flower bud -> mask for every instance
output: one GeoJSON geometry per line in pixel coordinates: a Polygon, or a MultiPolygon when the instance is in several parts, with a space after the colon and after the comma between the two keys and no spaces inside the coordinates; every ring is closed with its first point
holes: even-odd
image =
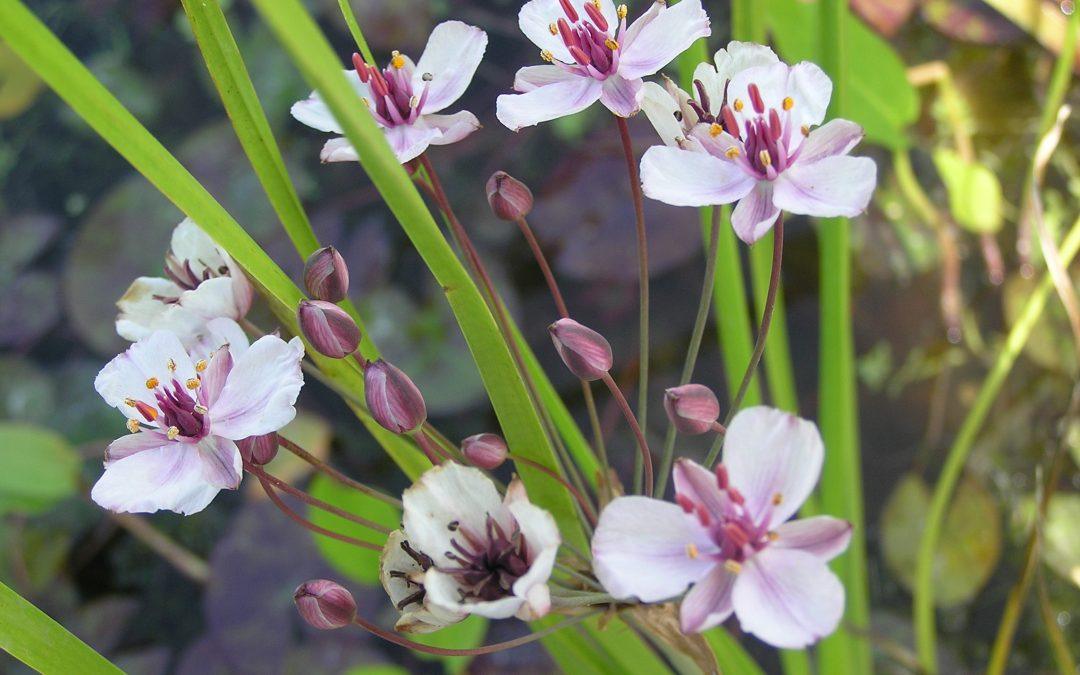
{"type": "Polygon", "coordinates": [[[344,627],[352,624],[357,612],[357,605],[350,592],[335,582],[321,579],[308,581],[298,587],[294,593],[294,601],[301,616],[312,627],[322,630],[330,630],[344,627]]]}
{"type": "Polygon", "coordinates": [[[313,298],[334,303],[340,302],[346,298],[349,285],[349,272],[344,260],[338,251],[332,245],[317,250],[308,257],[305,268],[304,279],[308,292],[313,298]]]}
{"type": "Polygon", "coordinates": [[[383,427],[397,434],[410,432],[422,425],[426,419],[426,407],[422,394],[409,377],[399,369],[380,359],[368,364],[364,371],[365,391],[365,399],[373,418],[383,427]]]}
{"type": "Polygon", "coordinates": [[[613,357],[610,345],[604,337],[595,331],[569,318],[562,318],[550,325],[549,330],[554,344],[561,358],[570,371],[584,381],[593,381],[602,378],[612,367],[613,357]]]}
{"type": "Polygon", "coordinates": [[[321,354],[333,358],[343,358],[357,350],[361,337],[360,330],[355,321],[342,309],[333,303],[319,300],[302,300],[298,309],[298,319],[301,331],[313,348],[321,354]]]}
{"type": "Polygon", "coordinates": [[[465,438],[461,444],[462,453],[469,462],[478,468],[492,470],[500,466],[506,459],[508,452],[507,445],[503,438],[496,434],[490,433],[482,433],[465,438]]]}
{"type": "Polygon", "coordinates": [[[708,433],[717,421],[720,413],[720,407],[716,396],[709,388],[698,384],[688,384],[667,389],[664,396],[664,407],[671,423],[679,433],[694,435],[708,433]]]}
{"type": "Polygon", "coordinates": [[[278,438],[275,432],[261,435],[248,437],[236,442],[242,457],[244,461],[260,466],[267,464],[274,459],[278,450],[278,438]]]}
{"type": "Polygon", "coordinates": [[[531,190],[524,184],[503,171],[499,171],[491,176],[486,186],[487,195],[490,206],[495,215],[502,220],[515,221],[528,215],[533,207],[533,196],[531,190]]]}

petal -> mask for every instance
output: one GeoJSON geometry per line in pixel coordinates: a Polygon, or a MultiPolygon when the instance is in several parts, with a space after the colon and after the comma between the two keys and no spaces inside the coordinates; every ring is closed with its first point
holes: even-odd
{"type": "Polygon", "coordinates": [[[205,508],[220,489],[205,482],[199,452],[194,445],[171,442],[165,446],[141,452],[111,463],[91,491],[91,498],[102,507],[115,512],[152,513],[163,509],[189,515],[205,508]]]}
{"type": "MultiPolygon", "coordinates": [[[[394,530],[388,536],[380,558],[380,580],[392,604],[396,606],[403,600],[414,594],[417,589],[416,585],[406,578],[391,574],[391,572],[402,572],[409,575],[422,573],[420,566],[402,547],[402,543],[406,541],[403,530],[394,530]]],[[[401,632],[425,633],[434,631],[465,618],[465,613],[443,611],[437,608],[429,608],[430,602],[411,603],[405,607],[401,617],[395,625],[395,629],[401,632]]]]}
{"type": "MultiPolygon", "coordinates": [[[[709,109],[715,114],[720,110],[724,100],[724,95],[728,78],[723,77],[718,74],[716,67],[708,63],[701,63],[695,69],[693,76],[695,83],[700,81],[709,99],[709,109]]],[[[699,93],[695,88],[695,97],[699,99],[699,93]]]]}
{"type": "MultiPolygon", "coordinates": [[[[740,107],[734,101],[743,101],[743,111],[734,113],[737,119],[756,119],[757,115],[752,106],[749,91],[751,83],[757,87],[766,107],[781,110],[783,99],[790,94],[789,90],[790,68],[787,64],[776,62],[771,64],[749,67],[734,73],[731,77],[727,90],[729,101],[733,103],[733,109],[740,107]]],[[[801,114],[805,112],[797,102],[790,114],[795,118],[796,114],[801,114]]],[[[803,122],[797,121],[795,125],[796,131],[803,122]]]]}
{"type": "Polygon", "coordinates": [[[808,518],[781,523],[776,529],[777,540],[771,545],[782,548],[798,549],[817,556],[826,560],[830,560],[844,551],[847,547],[851,537],[852,527],[850,522],[828,516],[816,516],[808,518]]]}
{"type": "Polygon", "coordinates": [[[268,334],[251,345],[241,358],[237,359],[218,398],[210,410],[211,433],[232,440],[236,440],[277,431],[295,417],[294,403],[304,382],[300,364],[304,351],[298,337],[287,343],[278,337],[268,334]]]}
{"type": "Polygon", "coordinates": [[[666,145],[676,147],[678,139],[684,136],[683,126],[675,116],[681,111],[678,102],[663,86],[653,82],[647,82],[642,87],[640,105],[641,109],[666,145]]]}
{"type": "MultiPolygon", "coordinates": [[[[561,7],[559,0],[530,0],[521,9],[518,16],[520,30],[542,51],[549,50],[555,59],[568,63],[574,62],[567,48],[559,36],[550,34],[549,25],[566,16],[561,7]]],[[[614,2],[610,0],[600,0],[600,11],[609,24],[609,34],[619,23],[614,2]]],[[[593,0],[569,0],[580,17],[585,17],[584,5],[593,0]]]]}
{"type": "Polygon", "coordinates": [[[780,410],[760,406],[744,409],[738,413],[729,425],[724,444],[723,461],[728,470],[730,481],[745,497],[747,510],[758,517],[770,512],[769,527],[782,523],[796,513],[817,482],[821,469],[824,451],[822,439],[815,424],[780,410]],[[775,495],[780,495],[780,504],[774,505],[775,495]]]}
{"type": "Polygon", "coordinates": [[[501,498],[492,481],[477,469],[453,463],[446,463],[426,471],[414,485],[404,491],[402,499],[404,507],[403,524],[407,538],[419,550],[432,557],[437,565],[451,565],[452,561],[444,555],[451,547],[452,530],[447,525],[457,520],[457,529],[476,534],[478,539],[485,536],[486,518],[489,514],[509,526],[508,513],[503,507],[501,498]]]}
{"type": "Polygon", "coordinates": [[[197,271],[201,268],[208,268],[216,272],[220,267],[226,265],[228,261],[210,236],[191,219],[187,218],[177,225],[172,234],[170,246],[171,253],[181,261],[190,261],[197,271]]]}
{"type": "Polygon", "coordinates": [[[809,164],[829,156],[840,155],[845,155],[856,145],[861,141],[864,135],[863,129],[857,124],[848,120],[840,119],[834,119],[812,131],[803,143],[799,146],[797,162],[809,164]]]}
{"type": "Polygon", "coordinates": [[[653,74],[691,46],[694,41],[711,35],[709,19],[699,0],[681,0],[678,4],[660,10],[658,14],[638,31],[630,42],[622,48],[619,64],[619,74],[628,79],[639,78],[653,74]]]}
{"type": "Polygon", "coordinates": [[[467,111],[461,111],[450,115],[442,115],[426,114],[421,118],[423,123],[430,127],[440,131],[441,135],[431,140],[431,145],[447,145],[464,139],[482,126],[474,114],[467,111]]]}
{"type": "Polygon", "coordinates": [[[551,575],[561,540],[557,525],[550,513],[524,500],[518,499],[509,504],[507,508],[516,521],[527,546],[531,562],[529,570],[512,584],[514,595],[527,599],[533,598],[529,603],[533,614],[540,615],[544,614],[550,606],[549,594],[539,594],[538,588],[547,588],[546,584],[551,575]],[[547,595],[546,603],[548,607],[544,607],[544,595],[547,595]]]}
{"type": "Polygon", "coordinates": [[[420,93],[426,84],[423,80],[425,73],[433,76],[423,110],[424,114],[438,112],[453,103],[464,93],[484,55],[488,41],[487,34],[482,30],[459,21],[446,21],[435,27],[415,68],[412,80],[414,92],[420,93]]]}
{"type": "Polygon", "coordinates": [[[324,145],[320,153],[320,159],[323,163],[340,162],[349,162],[358,161],[358,154],[346,137],[338,137],[329,140],[324,145]]]}
{"type": "Polygon", "coordinates": [[[640,108],[638,97],[643,83],[641,79],[628,80],[617,74],[603,81],[600,101],[615,115],[626,118],[636,114],[640,108]]]}
{"type": "Polygon", "coordinates": [[[105,463],[108,464],[147,450],[155,449],[166,446],[171,443],[164,434],[154,430],[144,430],[124,436],[110,443],[105,452],[105,463]]]}
{"type": "Polygon", "coordinates": [[[704,576],[716,563],[710,555],[716,548],[707,532],[675,504],[645,497],[634,496],[614,499],[603,511],[591,543],[595,572],[603,587],[617,599],[636,597],[644,602],[656,602],[677,596],[704,576]]]}
{"type": "Polygon", "coordinates": [[[843,614],[844,602],[844,588],[822,559],[799,550],[768,547],[753,556],[745,563],[734,584],[733,599],[735,610],[743,630],[776,647],[794,649],[802,648],[820,639],[835,630],[843,614]]]}
{"type": "Polygon", "coordinates": [[[729,514],[732,510],[732,504],[727,494],[719,489],[717,475],[712,471],[691,460],[685,459],[680,459],[675,462],[672,475],[676,494],[685,496],[695,503],[705,506],[713,517],[718,519],[729,514]]]}
{"type": "Polygon", "coordinates": [[[570,79],[543,86],[521,94],[500,95],[497,100],[497,117],[505,126],[514,131],[546,121],[569,115],[583,110],[600,98],[603,87],[601,82],[586,76],[576,76],[570,79]]]}
{"type": "Polygon", "coordinates": [[[148,380],[155,379],[161,384],[169,383],[174,378],[182,382],[195,376],[194,365],[176,335],[165,331],[156,331],[147,338],[135,343],[126,351],[116,357],[100,371],[95,380],[95,388],[108,404],[119,409],[131,418],[142,419],[133,407],[126,405],[125,401],[129,398],[145,402],[153,407],[158,407],[152,390],[147,387],[148,380]],[[175,371],[170,370],[170,364],[175,364],[175,371]]]}
{"type": "Polygon", "coordinates": [[[698,633],[723,623],[733,613],[732,592],[736,576],[730,573],[721,565],[716,565],[705,577],[693,586],[680,605],[680,621],[682,633],[698,633]]]}
{"type": "Polygon", "coordinates": [[[654,1],[650,3],[649,8],[635,19],[626,29],[619,38],[619,42],[624,50],[631,45],[645,27],[649,25],[661,12],[667,9],[666,1],[654,1]]]}
{"type": "Polygon", "coordinates": [[[772,49],[767,46],[750,42],[732,41],[723,49],[718,50],[714,56],[715,72],[718,80],[722,83],[733,78],[735,74],[748,68],[779,63],[779,59],[772,49]]]}
{"type": "Polygon", "coordinates": [[[437,607],[449,612],[461,612],[483,616],[493,619],[503,619],[513,617],[525,603],[525,598],[510,595],[493,601],[475,602],[461,602],[458,584],[453,577],[432,567],[425,573],[424,584],[427,600],[437,607]]]}
{"type": "Polygon", "coordinates": [[[234,357],[238,357],[246,351],[249,345],[249,341],[246,334],[238,323],[233,319],[222,317],[207,321],[199,335],[197,344],[189,349],[189,353],[193,359],[204,359],[209,360],[214,352],[224,347],[228,347],[234,357]]]}
{"type": "Polygon", "coordinates": [[[236,297],[234,279],[226,276],[204,280],[194,289],[183,292],[180,297],[179,304],[202,318],[204,321],[221,317],[236,319],[243,318],[246,309],[242,312],[236,297]]]}
{"type": "Polygon", "coordinates": [[[648,149],[641,160],[641,174],[644,193],[651,198],[676,206],[704,206],[726,204],[740,199],[753,188],[756,181],[731,160],[721,159],[705,153],[669,147],[654,146],[648,149]]]}
{"type": "MultiPolygon", "coordinates": [[[[302,123],[318,130],[332,133],[343,134],[342,129],[318,93],[313,91],[308,99],[300,101],[294,104],[290,111],[293,117],[302,123]]],[[[369,86],[361,81],[355,70],[345,70],[344,73],[350,84],[361,98],[371,99],[372,95],[369,86]]]]}
{"type": "Polygon", "coordinates": [[[554,83],[575,80],[580,76],[554,65],[525,66],[517,71],[513,87],[515,91],[523,93],[554,83]]]}
{"type": "Polygon", "coordinates": [[[208,365],[202,376],[201,384],[199,388],[200,400],[207,407],[216,404],[225,385],[235,363],[230,345],[223,345],[211,353],[208,358],[208,365]]]}
{"type": "Polygon", "coordinates": [[[821,124],[825,117],[831,97],[832,89],[831,80],[818,65],[808,62],[800,62],[790,68],[787,85],[787,95],[793,97],[794,105],[791,110],[792,119],[798,127],[804,125],[813,126],[821,124]]]}
{"type": "Polygon", "coordinates": [[[209,484],[221,489],[236,489],[240,484],[242,473],[242,459],[238,448],[233,441],[216,436],[208,436],[198,443],[198,452],[203,465],[203,479],[209,484]]]}
{"type": "Polygon", "coordinates": [[[419,121],[412,124],[403,124],[384,130],[387,139],[399,162],[403,164],[409,162],[424,152],[431,143],[441,135],[441,131],[419,121]]]}
{"type": "Polygon", "coordinates": [[[774,184],[774,202],[778,208],[797,214],[821,217],[845,216],[850,217],[857,216],[866,210],[876,184],[877,167],[874,161],[866,157],[832,156],[806,165],[800,160],[779,175],[774,184]]]}
{"type": "Polygon", "coordinates": [[[759,181],[749,193],[739,201],[732,214],[731,221],[733,228],[741,240],[748,244],[753,244],[768,233],[773,226],[780,212],[779,208],[774,205],[773,194],[773,183],[766,181],[759,181]]]}
{"type": "Polygon", "coordinates": [[[171,302],[163,302],[161,298],[178,298],[184,291],[171,281],[166,279],[147,277],[140,277],[134,281],[117,304],[120,311],[116,323],[117,334],[130,341],[136,341],[147,337],[155,331],[162,330],[174,333],[186,344],[190,344],[199,329],[203,319],[190,310],[171,302]]]}

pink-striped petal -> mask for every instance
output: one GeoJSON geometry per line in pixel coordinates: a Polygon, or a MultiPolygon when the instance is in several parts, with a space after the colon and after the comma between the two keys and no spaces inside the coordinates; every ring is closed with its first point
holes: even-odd
{"type": "Polygon", "coordinates": [[[733,228],[740,239],[750,246],[768,233],[775,223],[781,210],[774,205],[773,196],[773,184],[767,181],[759,181],[749,193],[739,201],[732,214],[731,222],[733,228]]]}
{"type": "Polygon", "coordinates": [[[207,483],[221,489],[236,489],[240,484],[242,473],[242,459],[238,448],[233,441],[216,436],[208,436],[200,441],[197,446],[200,459],[203,465],[203,477],[207,483]]]}
{"type": "Polygon", "coordinates": [[[818,217],[857,216],[866,210],[876,184],[876,163],[868,157],[831,156],[812,163],[804,163],[800,160],[779,175],[774,183],[774,204],[781,209],[793,213],[818,217]]]}
{"type": "Polygon", "coordinates": [[[431,145],[447,145],[462,140],[477,130],[481,128],[481,124],[473,113],[465,111],[448,115],[426,114],[420,119],[424,124],[440,131],[441,135],[431,140],[431,145]]]}
{"type": "Polygon", "coordinates": [[[641,173],[643,190],[648,197],[676,206],[692,206],[697,207],[731,203],[745,196],[754,186],[756,181],[742,170],[734,161],[720,158],[704,153],[670,147],[655,146],[648,149],[641,160],[641,173]]]}
{"type": "Polygon", "coordinates": [[[799,148],[798,163],[810,164],[826,157],[837,155],[845,155],[861,141],[864,135],[862,127],[852,121],[841,119],[834,119],[812,131],[799,148]]]}
{"type": "Polygon", "coordinates": [[[626,79],[617,74],[603,81],[602,91],[600,101],[614,114],[621,117],[627,118],[637,113],[640,108],[638,97],[643,83],[641,79],[626,79]]]}
{"type": "Polygon", "coordinates": [[[711,32],[709,18],[698,0],[682,0],[677,4],[660,10],[658,14],[635,32],[633,39],[621,49],[619,74],[628,79],[635,79],[654,74],[687,49],[697,39],[709,36],[711,32]]]}
{"type": "Polygon", "coordinates": [[[168,510],[187,515],[200,511],[206,507],[218,492],[219,488],[206,482],[198,449],[194,445],[172,442],[165,446],[140,452],[109,464],[91,491],[91,498],[102,507],[115,512],[152,513],[161,510],[168,510]]]}
{"type": "Polygon", "coordinates": [[[590,77],[581,76],[536,88],[525,93],[502,95],[498,97],[496,115],[500,122],[513,131],[572,114],[585,109],[600,98],[603,87],[601,82],[590,77]]]}
{"type": "Polygon", "coordinates": [[[776,527],[777,540],[771,545],[783,548],[798,549],[829,561],[847,549],[853,527],[850,522],[828,516],[816,516],[783,523],[776,527]]]}
{"type": "Polygon", "coordinates": [[[723,565],[716,565],[705,577],[693,586],[680,605],[680,621],[682,633],[698,633],[723,623],[733,613],[732,592],[736,577],[725,569],[723,565]]]}
{"type": "Polygon", "coordinates": [[[300,364],[304,351],[298,337],[287,343],[276,336],[267,335],[254,342],[242,356],[237,359],[218,398],[210,409],[211,433],[234,441],[276,431],[296,417],[294,405],[303,382],[300,364]]]}
{"type": "Polygon", "coordinates": [[[458,100],[468,87],[483,57],[488,41],[487,34],[482,30],[459,21],[446,21],[435,27],[430,36],[425,49],[415,67],[412,78],[413,91],[419,94],[428,83],[423,79],[428,73],[432,76],[422,114],[436,113],[458,100]]]}

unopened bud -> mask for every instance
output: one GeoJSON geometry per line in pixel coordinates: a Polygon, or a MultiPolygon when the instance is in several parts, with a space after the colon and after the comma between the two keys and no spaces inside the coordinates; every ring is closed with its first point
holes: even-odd
{"type": "Polygon", "coordinates": [[[550,325],[549,330],[554,344],[561,358],[570,371],[584,381],[593,381],[602,378],[612,367],[613,359],[611,347],[607,340],[597,332],[569,318],[562,318],[550,325]]]}
{"type": "Polygon", "coordinates": [[[508,452],[507,445],[503,438],[496,434],[490,433],[482,433],[465,438],[461,444],[462,453],[469,462],[478,468],[492,470],[500,466],[506,459],[508,452]]]}
{"type": "Polygon", "coordinates": [[[679,433],[694,435],[708,433],[717,421],[720,413],[720,407],[716,395],[708,388],[699,384],[688,384],[667,389],[664,396],[664,406],[671,423],[679,433]]]}
{"type": "Polygon", "coordinates": [[[294,593],[294,601],[302,618],[312,627],[322,630],[331,630],[351,625],[357,613],[357,605],[350,592],[335,582],[321,579],[308,581],[298,587],[294,593]]]}
{"type": "Polygon", "coordinates": [[[383,427],[397,434],[410,432],[422,425],[426,419],[426,407],[422,394],[405,372],[380,359],[367,365],[364,374],[366,402],[373,418],[383,427]]]}
{"type": "Polygon", "coordinates": [[[528,215],[533,208],[533,196],[531,190],[524,184],[503,171],[498,171],[492,175],[487,184],[486,188],[489,204],[496,217],[509,221],[515,221],[528,215]]]}
{"type": "Polygon", "coordinates": [[[340,302],[346,298],[349,286],[349,272],[344,260],[338,251],[331,245],[320,249],[311,254],[306,263],[304,277],[305,285],[309,293],[313,298],[334,303],[340,302]]]}
{"type": "Polygon", "coordinates": [[[276,433],[272,432],[267,434],[245,438],[236,442],[242,457],[245,461],[260,466],[267,464],[274,459],[278,450],[278,437],[276,433]]]}
{"type": "Polygon", "coordinates": [[[331,358],[343,358],[357,350],[361,337],[360,330],[355,321],[342,309],[333,303],[319,300],[305,300],[300,303],[298,310],[298,321],[303,335],[317,352],[331,358]]]}

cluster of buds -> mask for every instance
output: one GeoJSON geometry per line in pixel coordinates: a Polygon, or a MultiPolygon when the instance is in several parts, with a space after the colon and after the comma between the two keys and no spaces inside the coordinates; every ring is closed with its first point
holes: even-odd
{"type": "Polygon", "coordinates": [[[313,299],[300,301],[297,312],[298,323],[305,338],[318,353],[334,359],[346,358],[357,350],[361,339],[361,332],[355,320],[344,310],[335,304],[345,299],[348,291],[349,279],[348,269],[341,255],[332,247],[324,247],[313,253],[307,260],[304,277],[306,288],[313,299]]]}

